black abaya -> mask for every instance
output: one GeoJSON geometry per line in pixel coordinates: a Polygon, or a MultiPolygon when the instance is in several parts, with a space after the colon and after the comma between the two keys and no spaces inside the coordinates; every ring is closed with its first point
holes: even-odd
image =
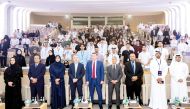
{"type": "Polygon", "coordinates": [[[6,69],[4,73],[4,80],[6,85],[5,88],[5,109],[21,109],[23,105],[24,104],[22,100],[21,89],[21,77],[23,77],[22,68],[18,66],[14,65],[12,65],[6,69]],[[13,87],[12,87],[8,85],[8,82],[13,82],[13,87]]]}

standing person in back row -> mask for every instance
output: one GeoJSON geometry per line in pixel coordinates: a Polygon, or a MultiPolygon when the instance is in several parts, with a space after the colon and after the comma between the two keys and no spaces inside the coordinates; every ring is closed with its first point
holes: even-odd
{"type": "Polygon", "coordinates": [[[140,96],[141,92],[141,88],[143,81],[142,82],[143,73],[143,69],[141,65],[141,63],[137,62],[136,59],[136,55],[133,53],[131,53],[130,56],[130,61],[126,63],[124,70],[124,72],[126,76],[126,80],[125,80],[127,91],[127,97],[131,99],[134,99],[134,92],[137,99],[138,97],[139,101],[140,106],[141,105],[143,104],[141,99],[140,96]]]}
{"type": "Polygon", "coordinates": [[[162,41],[158,41],[158,46],[159,47],[155,48],[155,51],[159,51],[161,54],[161,58],[165,60],[167,60],[169,55],[168,49],[164,48],[164,45],[162,41]]]}
{"type": "Polygon", "coordinates": [[[45,65],[40,63],[40,59],[41,59],[40,55],[36,54],[35,56],[34,54],[34,61],[35,63],[30,66],[29,69],[28,75],[30,82],[31,98],[32,99],[36,98],[38,94],[38,98],[41,99],[43,96],[44,98],[44,75],[46,70],[45,65]]]}

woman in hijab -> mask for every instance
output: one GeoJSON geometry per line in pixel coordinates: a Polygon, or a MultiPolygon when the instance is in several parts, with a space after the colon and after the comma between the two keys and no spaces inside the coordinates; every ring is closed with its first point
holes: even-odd
{"type": "Polygon", "coordinates": [[[169,70],[171,77],[171,99],[174,100],[176,98],[180,98],[178,99],[183,100],[184,98],[188,98],[188,91],[187,84],[186,80],[189,74],[189,70],[187,64],[182,61],[182,57],[183,58],[181,54],[175,54],[173,57],[173,59],[169,68],[169,70]]]}
{"type": "Polygon", "coordinates": [[[10,59],[10,67],[7,68],[4,73],[4,80],[6,85],[5,88],[5,109],[21,109],[23,105],[21,91],[21,77],[23,77],[22,68],[16,64],[16,60],[14,57],[10,59]]]}
{"type": "Polygon", "coordinates": [[[5,45],[7,49],[10,48],[10,39],[8,35],[5,35],[4,38],[5,45]]]}
{"type": "Polygon", "coordinates": [[[16,61],[20,67],[25,67],[26,65],[25,57],[22,55],[22,52],[19,48],[16,52],[16,56],[15,57],[16,61]]]}
{"type": "Polygon", "coordinates": [[[46,60],[46,66],[48,66],[55,62],[55,56],[52,50],[49,50],[48,54],[49,52],[49,55],[46,60]]]}
{"type": "Polygon", "coordinates": [[[64,79],[65,69],[64,64],[61,63],[61,58],[58,54],[55,58],[55,62],[54,63],[50,65],[50,70],[49,68],[51,80],[51,108],[54,109],[63,109],[66,105],[65,90],[65,84],[64,79]]]}

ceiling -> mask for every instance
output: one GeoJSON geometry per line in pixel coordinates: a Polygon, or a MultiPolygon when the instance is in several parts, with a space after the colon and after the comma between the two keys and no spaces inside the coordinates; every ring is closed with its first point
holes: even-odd
{"type": "Polygon", "coordinates": [[[159,14],[165,9],[166,9],[174,4],[182,1],[186,1],[189,2],[190,0],[0,0],[2,2],[7,1],[11,4],[20,7],[24,7],[32,9],[35,14],[46,15],[53,15],[72,14],[70,15],[77,14],[83,14],[85,15],[90,13],[91,14],[97,14],[103,15],[108,14],[106,15],[113,14],[123,14],[140,15],[159,14]]]}

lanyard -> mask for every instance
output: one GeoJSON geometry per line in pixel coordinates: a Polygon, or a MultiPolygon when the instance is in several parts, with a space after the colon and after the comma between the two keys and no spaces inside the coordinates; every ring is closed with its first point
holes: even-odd
{"type": "Polygon", "coordinates": [[[160,60],[160,64],[156,58],[157,63],[159,67],[159,71],[160,71],[161,59],[160,60]]]}

